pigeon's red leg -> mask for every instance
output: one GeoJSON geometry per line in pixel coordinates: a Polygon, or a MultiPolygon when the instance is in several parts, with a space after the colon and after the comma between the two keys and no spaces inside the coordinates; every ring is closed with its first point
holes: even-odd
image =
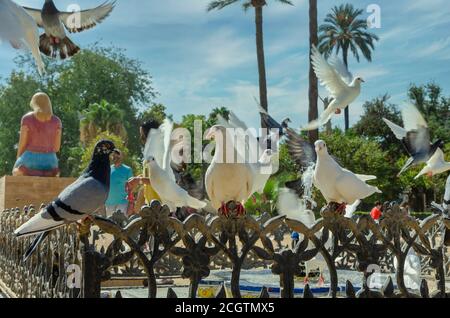
{"type": "Polygon", "coordinates": [[[321,287],[324,285],[325,281],[322,273],[320,273],[320,276],[318,282],[318,286],[321,287]]]}
{"type": "Polygon", "coordinates": [[[338,212],[340,214],[345,214],[346,207],[346,203],[343,203],[337,208],[336,212],[338,212]]]}
{"type": "Polygon", "coordinates": [[[304,279],[304,285],[310,284],[309,283],[309,274],[307,274],[304,279]]]}
{"type": "Polygon", "coordinates": [[[433,176],[433,174],[434,173],[431,172],[427,173],[427,176],[430,178],[434,177],[433,176]]]}
{"type": "Polygon", "coordinates": [[[239,202],[238,201],[237,205],[236,209],[237,208],[238,215],[244,215],[245,213],[245,209],[243,205],[239,202]]]}
{"type": "Polygon", "coordinates": [[[227,204],[222,202],[222,204],[219,210],[224,216],[228,217],[229,215],[229,211],[227,205],[227,204]]]}

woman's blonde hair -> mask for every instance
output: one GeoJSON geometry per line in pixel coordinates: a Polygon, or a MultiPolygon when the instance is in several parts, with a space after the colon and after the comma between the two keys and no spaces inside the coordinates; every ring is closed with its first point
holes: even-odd
{"type": "Polygon", "coordinates": [[[32,98],[30,104],[31,108],[37,113],[45,114],[49,115],[53,115],[51,100],[47,94],[40,92],[41,93],[36,93],[32,98]]]}

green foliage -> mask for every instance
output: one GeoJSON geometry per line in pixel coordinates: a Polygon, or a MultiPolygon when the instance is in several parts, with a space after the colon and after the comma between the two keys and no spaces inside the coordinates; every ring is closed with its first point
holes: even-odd
{"type": "Polygon", "coordinates": [[[360,61],[360,51],[366,60],[372,61],[372,52],[375,48],[374,41],[378,41],[378,37],[374,34],[367,31],[368,27],[366,19],[358,18],[363,14],[363,9],[355,9],[352,4],[342,4],[333,8],[331,13],[327,14],[324,23],[319,28],[319,50],[328,57],[335,50],[338,55],[342,49],[344,57],[344,62],[347,63],[347,56],[349,49],[358,62],[360,61]]]}
{"type": "Polygon", "coordinates": [[[386,150],[390,149],[396,151],[400,150],[399,144],[400,144],[391,130],[382,119],[385,118],[395,123],[401,123],[401,116],[397,106],[388,102],[390,98],[387,94],[385,95],[374,99],[370,101],[365,102],[363,106],[364,112],[360,119],[353,128],[356,133],[361,136],[373,139],[380,142],[382,149],[386,150]]]}
{"type": "Polygon", "coordinates": [[[86,169],[92,157],[93,151],[96,144],[101,140],[111,140],[114,144],[122,153],[124,157],[124,163],[132,168],[134,174],[139,174],[141,170],[142,170],[138,160],[133,156],[130,153],[124,141],[121,137],[108,132],[103,132],[98,134],[95,139],[91,140],[85,148],[80,147],[76,150],[73,150],[79,152],[75,155],[80,155],[81,160],[79,161],[78,172],[79,173],[86,169]]]}
{"type": "Polygon", "coordinates": [[[123,124],[124,116],[124,112],[115,104],[111,104],[104,100],[100,101],[102,102],[92,104],[86,109],[82,111],[82,117],[80,131],[80,138],[82,143],[84,144],[88,143],[97,136],[98,132],[109,132],[120,137],[125,141],[127,140],[127,135],[123,124]]]}
{"type": "Polygon", "coordinates": [[[52,100],[55,115],[59,116],[63,124],[62,150],[60,156],[60,165],[62,176],[77,176],[79,161],[71,156],[79,152],[73,149],[79,146],[80,124],[79,115],[91,105],[105,100],[118,106],[123,114],[123,124],[127,133],[130,151],[133,156],[137,156],[141,152],[139,138],[137,107],[144,104],[149,104],[157,94],[153,90],[151,77],[142,67],[139,61],[126,57],[124,50],[113,47],[103,48],[94,45],[92,48],[83,50],[71,59],[63,63],[47,59],[47,72],[43,78],[38,76],[29,55],[25,55],[17,57],[17,64],[20,71],[13,72],[0,88],[0,142],[2,146],[0,152],[0,160],[5,163],[0,169],[1,174],[10,174],[16,157],[14,150],[18,142],[21,117],[30,110],[28,105],[33,94],[37,91],[45,91],[52,100]]]}
{"type": "Polygon", "coordinates": [[[162,104],[153,104],[153,105],[149,107],[149,108],[139,115],[139,121],[141,124],[146,122],[150,120],[154,120],[162,124],[165,119],[167,118],[172,119],[172,115],[167,115],[166,111],[166,107],[162,104]]]}

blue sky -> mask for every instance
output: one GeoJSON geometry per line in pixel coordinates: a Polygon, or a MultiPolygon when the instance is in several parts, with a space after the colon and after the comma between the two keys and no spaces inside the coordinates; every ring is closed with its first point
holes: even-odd
{"type": "MultiPolygon", "coordinates": [[[[127,54],[142,61],[143,65],[153,75],[155,87],[160,94],[156,101],[165,104],[177,121],[186,113],[209,113],[214,106],[225,106],[234,111],[250,125],[258,125],[259,120],[254,99],[258,94],[258,83],[255,44],[254,16],[252,11],[244,12],[238,4],[217,12],[206,13],[207,0],[118,0],[117,6],[110,17],[93,30],[71,36],[82,48],[97,41],[127,49],[127,54]]],[[[348,1],[358,7],[364,9],[373,2],[381,7],[381,29],[372,29],[381,39],[376,45],[372,63],[349,61],[351,71],[367,80],[361,95],[351,107],[351,123],[356,122],[362,112],[361,105],[367,100],[388,93],[392,96],[392,102],[401,104],[407,100],[406,92],[410,83],[423,84],[433,80],[442,86],[446,95],[450,95],[450,7],[447,0],[370,0],[348,1]]],[[[278,119],[290,117],[296,126],[307,123],[308,61],[308,0],[293,0],[295,7],[287,6],[268,0],[269,5],[265,9],[265,42],[270,112],[278,119]]],[[[14,66],[13,59],[16,54],[12,48],[4,44],[0,46],[0,76],[6,78],[14,66]]],[[[85,9],[100,4],[102,0],[54,0],[61,11],[75,2],[85,9]]],[[[345,1],[319,0],[319,24],[332,7],[345,1]]],[[[16,0],[21,4],[36,7],[42,6],[43,0],[16,0]]],[[[334,119],[333,124],[343,126],[343,116],[334,119]]],[[[321,87],[321,95],[326,96],[325,92],[321,87]]]]}

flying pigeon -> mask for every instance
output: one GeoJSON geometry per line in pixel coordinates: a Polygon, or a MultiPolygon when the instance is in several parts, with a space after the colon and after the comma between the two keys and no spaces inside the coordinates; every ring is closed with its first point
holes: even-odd
{"type": "Polygon", "coordinates": [[[446,162],[445,159],[442,149],[438,148],[435,152],[434,154],[429,160],[426,165],[422,170],[415,178],[416,179],[417,179],[424,175],[428,175],[430,177],[443,173],[449,170],[450,170],[450,162],[446,162]]]}
{"type": "Polygon", "coordinates": [[[313,45],[311,59],[316,74],[322,85],[326,87],[333,99],[326,110],[320,115],[319,119],[311,122],[301,129],[307,131],[314,130],[328,123],[334,114],[338,114],[349,105],[357,99],[361,91],[361,83],[365,81],[360,77],[355,77],[350,73],[342,62],[336,58],[332,59],[329,64],[321,54],[317,48],[313,45]]]}
{"type": "Polygon", "coordinates": [[[103,140],[96,144],[93,155],[88,167],[76,181],[61,192],[57,198],[14,232],[17,237],[24,237],[34,235],[38,235],[28,250],[25,255],[25,260],[29,258],[36,249],[39,244],[48,236],[51,231],[67,224],[79,221],[93,214],[97,210],[104,205],[109,193],[110,181],[110,161],[109,157],[115,147],[111,141],[103,140]]]}
{"type": "Polygon", "coordinates": [[[172,139],[173,124],[170,120],[165,119],[162,125],[157,129],[151,129],[148,135],[144,151],[144,159],[149,168],[150,180],[152,187],[161,199],[161,203],[168,206],[171,212],[175,212],[177,208],[186,207],[197,209],[201,209],[205,207],[206,203],[190,196],[187,191],[183,189],[176,183],[176,179],[171,166],[172,159],[171,155],[172,149],[172,139]]]}
{"type": "Polygon", "coordinates": [[[253,182],[254,174],[252,166],[247,162],[238,163],[237,161],[227,162],[227,158],[229,155],[229,151],[234,151],[234,145],[228,146],[230,138],[228,129],[219,125],[211,127],[205,137],[208,140],[216,140],[214,156],[206,172],[205,179],[206,190],[212,206],[214,209],[223,211],[226,215],[228,212],[227,205],[231,200],[238,204],[239,213],[243,215],[244,211],[243,204],[251,197],[254,186],[253,182]]]}
{"type": "Polygon", "coordinates": [[[382,119],[390,128],[398,140],[401,140],[410,157],[398,175],[400,175],[411,167],[427,162],[434,155],[438,148],[443,148],[444,144],[442,140],[438,140],[432,144],[430,142],[430,134],[428,126],[425,120],[417,108],[411,104],[407,104],[402,110],[402,116],[404,124],[404,129],[385,118],[382,119]]]}
{"type": "Polygon", "coordinates": [[[282,121],[281,124],[274,119],[270,114],[259,105],[258,105],[260,116],[265,125],[265,126],[268,130],[277,129],[279,132],[279,137],[284,136],[285,130],[289,127],[289,123],[291,123],[291,122],[290,118],[287,118],[282,121]]]}
{"type": "Polygon", "coordinates": [[[16,49],[25,47],[30,50],[36,62],[39,74],[42,75],[45,67],[39,51],[39,36],[36,24],[31,16],[20,6],[10,0],[0,0],[0,40],[8,41],[16,49]]]}
{"type": "Polygon", "coordinates": [[[40,49],[43,54],[55,58],[58,52],[61,59],[73,56],[80,51],[80,48],[69,39],[66,34],[66,29],[71,33],[81,32],[94,27],[108,17],[114,7],[116,1],[106,2],[92,9],[84,10],[77,12],[62,12],[58,10],[52,0],[45,0],[42,10],[27,7],[23,7],[33,18],[39,27],[44,29],[45,33],[40,36],[40,49]]]}

